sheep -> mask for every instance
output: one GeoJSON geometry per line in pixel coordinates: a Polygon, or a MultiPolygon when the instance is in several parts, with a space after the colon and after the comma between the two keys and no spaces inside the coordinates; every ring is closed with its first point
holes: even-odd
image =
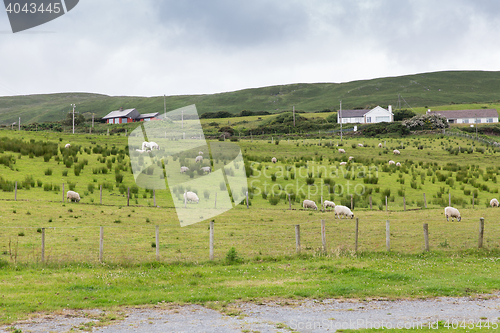
{"type": "Polygon", "coordinates": [[[67,198],[68,202],[70,202],[74,201],[78,202],[80,201],[80,197],[78,193],[70,190],[70,191],[67,192],[67,198]]]}
{"type": "Polygon", "coordinates": [[[347,164],[347,162],[340,162],[341,167],[342,166],[347,164]]]}
{"type": "Polygon", "coordinates": [[[311,200],[307,200],[307,199],[303,201],[303,208],[305,209],[309,208],[313,208],[314,210],[318,210],[318,208],[315,202],[311,200]]]}
{"type": "Polygon", "coordinates": [[[355,158],[353,156],[349,156],[348,161],[351,161],[355,158]]]}
{"type": "Polygon", "coordinates": [[[184,198],[185,202],[194,202],[199,203],[199,198],[196,193],[189,191],[188,191],[184,193],[184,198]]]}
{"type": "Polygon", "coordinates": [[[492,198],[494,199],[491,199],[490,203],[491,207],[499,207],[499,202],[496,198],[492,198]]]}
{"type": "Polygon", "coordinates": [[[70,148],[71,145],[68,143],[65,145],[65,148],[70,148]]]}
{"type": "Polygon", "coordinates": [[[401,167],[401,163],[399,162],[397,162],[396,165],[396,167],[401,167]]]}
{"type": "Polygon", "coordinates": [[[277,163],[277,159],[274,157],[271,159],[272,163],[277,163]]]}
{"type": "Polygon", "coordinates": [[[395,162],[392,160],[391,160],[387,163],[390,165],[395,165],[395,162]]]}
{"type": "Polygon", "coordinates": [[[361,143],[358,143],[358,147],[363,147],[365,146],[361,143]]]}
{"type": "Polygon", "coordinates": [[[396,149],[394,151],[393,149],[393,154],[398,155],[400,155],[400,151],[396,149]]]}
{"type": "Polygon", "coordinates": [[[202,167],[201,169],[205,174],[205,172],[207,173],[211,173],[211,167],[209,166],[205,166],[207,167],[202,167]]]}
{"type": "Polygon", "coordinates": [[[345,150],[341,148],[337,150],[339,151],[337,152],[341,153],[345,153],[345,150]]]}
{"type": "Polygon", "coordinates": [[[383,146],[382,143],[379,143],[378,146],[380,148],[384,147],[383,146]]]}
{"type": "Polygon", "coordinates": [[[199,153],[199,155],[203,155],[203,151],[199,151],[198,155],[199,153]]]}
{"type": "Polygon", "coordinates": [[[332,201],[325,200],[323,203],[325,209],[329,207],[335,208],[335,206],[336,206],[334,202],[332,201]]]}
{"type": "Polygon", "coordinates": [[[184,173],[190,170],[189,169],[189,168],[184,166],[183,165],[180,169],[180,173],[184,173]]]}
{"type": "Polygon", "coordinates": [[[447,219],[447,221],[449,221],[449,217],[451,217],[453,223],[453,218],[456,218],[459,223],[461,220],[461,216],[459,211],[457,209],[449,206],[445,208],[444,212],[447,219]]]}
{"type": "Polygon", "coordinates": [[[203,160],[203,156],[199,155],[201,156],[197,156],[195,160],[196,164],[198,162],[202,162],[203,160]]]}
{"type": "Polygon", "coordinates": [[[340,205],[336,205],[334,209],[335,213],[335,217],[336,215],[340,220],[340,215],[344,216],[349,217],[352,219],[354,218],[354,214],[352,212],[348,207],[340,205]]]}
{"type": "Polygon", "coordinates": [[[148,149],[150,150],[154,149],[159,150],[159,145],[155,142],[148,142],[146,141],[142,143],[142,149],[144,150],[148,149]]]}

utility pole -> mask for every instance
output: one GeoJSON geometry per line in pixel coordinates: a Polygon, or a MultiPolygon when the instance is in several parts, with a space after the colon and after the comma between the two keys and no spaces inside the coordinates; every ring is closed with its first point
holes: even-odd
{"type": "Polygon", "coordinates": [[[342,143],[342,100],[340,100],[340,108],[339,112],[340,128],[340,137],[342,143]]]}
{"type": "Polygon", "coordinates": [[[94,112],[92,115],[92,129],[94,126],[94,112]]]}
{"type": "Polygon", "coordinates": [[[293,122],[295,128],[295,108],[293,105],[293,122]]]}
{"type": "Polygon", "coordinates": [[[74,135],[75,131],[75,109],[76,105],[75,104],[71,104],[72,108],[73,108],[72,115],[72,123],[73,127],[72,132],[74,135]]]}
{"type": "Polygon", "coordinates": [[[20,132],[21,121],[19,116],[18,129],[20,132]]]}

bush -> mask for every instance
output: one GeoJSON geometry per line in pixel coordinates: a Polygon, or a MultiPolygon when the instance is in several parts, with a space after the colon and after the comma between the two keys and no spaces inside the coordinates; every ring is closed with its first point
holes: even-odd
{"type": "Polygon", "coordinates": [[[236,263],[241,261],[241,259],[238,254],[235,248],[233,247],[232,246],[226,254],[226,261],[229,265],[230,264],[236,263]]]}
{"type": "Polygon", "coordinates": [[[48,176],[52,175],[52,170],[53,169],[49,168],[45,170],[45,175],[49,175],[48,176]]]}

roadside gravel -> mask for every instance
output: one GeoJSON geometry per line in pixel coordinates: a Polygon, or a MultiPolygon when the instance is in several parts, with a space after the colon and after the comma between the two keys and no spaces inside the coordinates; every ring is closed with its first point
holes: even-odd
{"type": "MultiPolygon", "coordinates": [[[[235,304],[231,308],[231,316],[197,305],[176,306],[172,305],[159,305],[151,307],[123,308],[124,319],[115,321],[112,325],[93,328],[93,332],[105,333],[138,332],[150,333],[163,332],[204,332],[224,333],[229,332],[334,332],[338,329],[353,329],[377,327],[417,327],[416,325],[434,325],[438,320],[458,323],[466,319],[466,324],[481,322],[497,323],[500,319],[500,294],[471,298],[448,298],[444,297],[424,300],[398,300],[394,301],[378,300],[367,301],[330,299],[319,301],[314,300],[270,302],[264,304],[246,303],[235,304]]],[[[55,315],[48,315],[0,328],[0,332],[11,332],[10,327],[21,329],[23,333],[32,332],[62,332],[77,331],[83,327],[91,327],[98,322],[97,318],[106,312],[99,310],[77,311],[67,310],[55,315]]]]}

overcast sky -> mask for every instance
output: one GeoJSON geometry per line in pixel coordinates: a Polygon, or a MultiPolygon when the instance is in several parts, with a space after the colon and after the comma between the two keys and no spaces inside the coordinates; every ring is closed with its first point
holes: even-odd
{"type": "Polygon", "coordinates": [[[301,1],[283,0],[81,0],[79,4],[64,16],[24,32],[12,33],[4,7],[0,8],[0,96],[63,92],[88,92],[118,95],[148,96],[215,93],[264,86],[294,83],[339,82],[444,70],[500,70],[500,0],[307,0],[301,1]]]}

